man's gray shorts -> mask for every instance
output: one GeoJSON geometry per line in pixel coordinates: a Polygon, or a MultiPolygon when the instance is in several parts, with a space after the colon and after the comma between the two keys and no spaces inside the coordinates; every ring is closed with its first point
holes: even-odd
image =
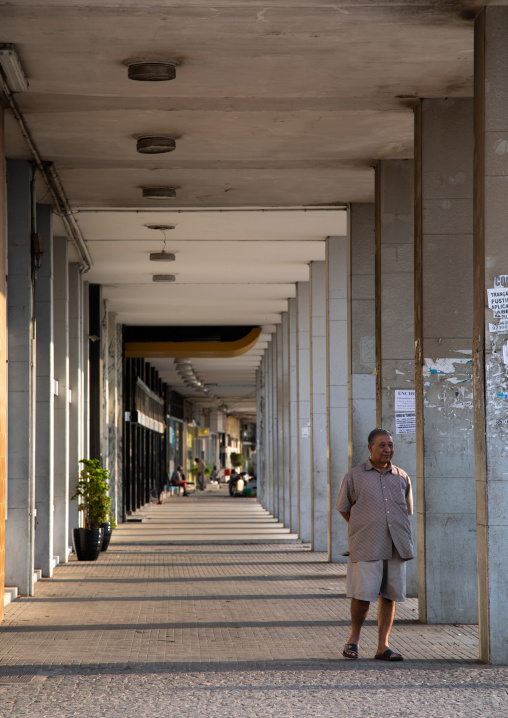
{"type": "Polygon", "coordinates": [[[347,597],[370,602],[378,600],[378,595],[393,601],[401,602],[405,600],[406,590],[406,561],[402,560],[394,546],[392,559],[363,562],[352,562],[350,557],[348,558],[346,588],[347,597]]]}

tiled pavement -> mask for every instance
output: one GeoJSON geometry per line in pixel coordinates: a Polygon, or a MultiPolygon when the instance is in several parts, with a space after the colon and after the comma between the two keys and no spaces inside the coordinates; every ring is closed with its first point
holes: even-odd
{"type": "Polygon", "coordinates": [[[249,533],[256,525],[255,541],[274,540],[274,522],[253,500],[224,498],[217,492],[197,496],[173,498],[161,506],[146,507],[144,523],[119,528],[108,551],[95,563],[70,562],[55,569],[53,578],[38,582],[34,598],[22,598],[9,605],[0,628],[0,716],[67,717],[73,716],[217,718],[221,716],[346,717],[395,716],[428,718],[470,716],[508,717],[508,668],[482,666],[477,663],[477,628],[472,626],[427,626],[417,623],[417,604],[413,598],[398,607],[390,644],[406,656],[402,664],[388,664],[373,660],[376,635],[374,612],[363,631],[360,660],[349,662],[340,657],[349,624],[349,603],[345,597],[345,566],[326,564],[324,555],[310,552],[307,546],[282,539],[281,543],[231,543],[232,507],[245,524],[234,528],[249,533]],[[173,533],[176,526],[186,542],[179,544],[173,533]]]}

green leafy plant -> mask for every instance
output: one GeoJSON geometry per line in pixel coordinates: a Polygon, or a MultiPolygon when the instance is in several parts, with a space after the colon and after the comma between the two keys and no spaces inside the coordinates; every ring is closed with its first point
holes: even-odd
{"type": "Polygon", "coordinates": [[[235,468],[239,467],[243,465],[245,461],[245,459],[244,455],[239,453],[233,452],[231,452],[230,457],[231,463],[235,468]]]}
{"type": "Polygon", "coordinates": [[[75,493],[70,500],[80,499],[79,510],[84,513],[84,528],[100,528],[103,523],[110,521],[115,529],[116,524],[111,514],[111,499],[108,494],[110,477],[108,471],[104,469],[99,461],[95,459],[84,459],[79,462],[83,465],[77,485],[75,493]]]}

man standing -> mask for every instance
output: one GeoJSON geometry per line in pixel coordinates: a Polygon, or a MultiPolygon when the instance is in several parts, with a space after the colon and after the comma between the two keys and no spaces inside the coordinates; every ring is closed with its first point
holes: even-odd
{"type": "Polygon", "coordinates": [[[344,646],[343,657],[358,659],[358,647],[361,629],[368,613],[370,602],[379,599],[378,620],[378,646],[375,659],[400,662],[404,657],[388,648],[388,638],[393,622],[396,602],[405,601],[406,561],[413,558],[413,547],[408,516],[413,513],[412,493],[410,479],[404,471],[390,463],[394,453],[392,434],[383,429],[374,429],[368,436],[368,448],[371,456],[366,462],[352,469],[345,477],[340,488],[336,508],[348,523],[348,559],[346,588],[347,596],[351,598],[351,613],[352,625],[348,643],[344,646]]]}
{"type": "Polygon", "coordinates": [[[199,490],[204,491],[205,489],[205,475],[206,465],[204,461],[197,457],[194,460],[197,467],[196,482],[196,486],[199,490]]]}

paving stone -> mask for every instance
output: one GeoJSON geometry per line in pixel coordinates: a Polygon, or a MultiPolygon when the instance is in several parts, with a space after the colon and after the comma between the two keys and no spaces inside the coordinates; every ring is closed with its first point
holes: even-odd
{"type": "MultiPolygon", "coordinates": [[[[145,507],[146,522],[129,526],[129,533],[137,533],[130,545],[119,534],[97,562],[83,563],[72,560],[56,567],[53,578],[39,581],[33,598],[21,598],[8,605],[0,629],[0,677],[33,676],[0,684],[0,715],[67,718],[71,716],[215,718],[221,716],[283,716],[288,718],[393,716],[431,718],[507,717],[508,667],[479,666],[477,626],[429,626],[418,623],[416,599],[398,605],[390,644],[405,655],[404,663],[389,664],[373,660],[376,647],[375,606],[363,630],[359,661],[346,661],[341,655],[349,627],[349,602],[345,597],[345,565],[326,563],[326,556],[298,543],[221,544],[212,542],[179,545],[153,535],[153,525],[163,525],[188,497],[173,497],[170,514],[166,505],[145,507]]],[[[195,523],[201,532],[213,509],[218,525],[222,515],[231,520],[231,505],[239,505],[238,514],[251,523],[264,512],[253,502],[206,494],[191,498],[194,508],[185,510],[185,535],[191,535],[195,523]]]]}

